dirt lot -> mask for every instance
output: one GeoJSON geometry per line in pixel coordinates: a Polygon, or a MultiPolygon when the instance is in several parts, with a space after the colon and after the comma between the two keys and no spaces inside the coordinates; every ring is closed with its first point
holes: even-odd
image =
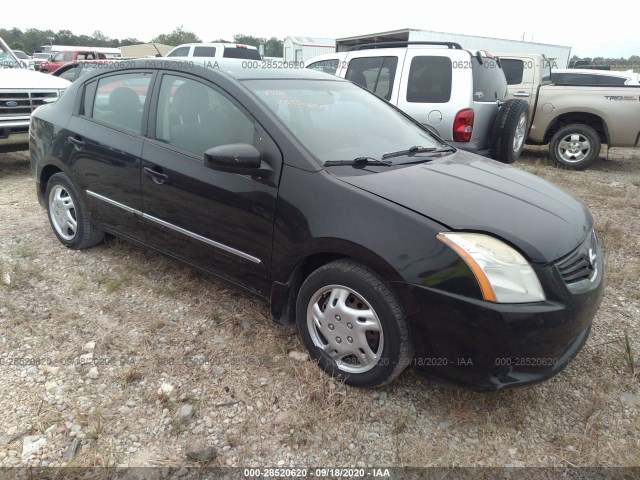
{"type": "Polygon", "coordinates": [[[542,385],[492,394],[473,393],[420,378],[408,370],[397,382],[373,392],[348,388],[330,379],[297,352],[305,351],[294,327],[282,327],[269,321],[267,305],[165,259],[115,240],[81,253],[62,248],[51,231],[44,211],[37,202],[26,152],[0,155],[0,465],[97,465],[164,466],[195,465],[194,450],[212,465],[417,466],[640,466],[640,230],[640,151],[616,149],[585,172],[564,171],[549,165],[544,149],[528,148],[517,166],[555,182],[585,200],[595,216],[597,232],[605,250],[608,274],[605,298],[586,348],[564,372],[542,385]]]}

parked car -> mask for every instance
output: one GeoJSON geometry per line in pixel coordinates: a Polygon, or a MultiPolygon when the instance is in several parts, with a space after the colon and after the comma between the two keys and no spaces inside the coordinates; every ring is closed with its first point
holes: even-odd
{"type": "Polygon", "coordinates": [[[39,106],[47,102],[53,102],[61,95],[69,84],[66,80],[55,78],[50,78],[39,73],[26,69],[16,57],[4,41],[0,37],[0,147],[26,148],[29,140],[28,132],[31,113],[39,106]]]}
{"type": "Polygon", "coordinates": [[[585,343],[603,294],[604,265],[590,213],[578,199],[536,176],[447,145],[410,117],[377,96],[345,80],[304,69],[260,70],[242,68],[244,61],[219,61],[216,68],[163,59],[128,61],[125,67],[92,72],[75,81],[57,103],[39,108],[33,115],[30,156],[38,199],[45,208],[54,234],[66,248],[81,249],[101,243],[105,232],[162,253],[270,301],[272,318],[279,323],[296,323],[309,353],[322,369],[355,387],[374,387],[394,380],[407,365],[471,388],[490,390],[542,381],[563,369],[585,343]]]}
{"type": "Polygon", "coordinates": [[[311,59],[305,64],[306,68],[323,71],[345,78],[375,93],[407,113],[445,141],[459,148],[508,163],[514,162],[522,151],[527,130],[527,103],[515,99],[505,103],[507,88],[506,80],[500,64],[486,52],[474,52],[464,49],[458,44],[450,42],[385,42],[359,45],[346,52],[326,54],[311,59]]]}
{"type": "Polygon", "coordinates": [[[193,57],[216,58],[234,58],[250,60],[261,60],[261,56],[256,47],[242,44],[220,43],[192,43],[179,45],[167,53],[167,57],[193,57]]]}
{"type": "Polygon", "coordinates": [[[14,55],[19,61],[23,67],[24,68],[33,69],[33,61],[31,57],[27,55],[24,51],[18,50],[12,50],[14,55]]]}
{"type": "MultiPolygon", "coordinates": [[[[630,84],[620,85],[587,85],[585,79],[577,79],[573,85],[552,84],[552,63],[541,54],[498,54],[506,73],[509,86],[508,98],[519,98],[530,103],[530,127],[527,143],[542,145],[549,144],[550,157],[557,164],[570,169],[581,170],[592,164],[599,156],[602,143],[612,147],[640,147],[640,86],[630,84]]],[[[615,72],[599,71],[596,77],[612,74],[615,72]]],[[[569,70],[569,72],[580,72],[580,70],[569,70]]]]}
{"type": "Polygon", "coordinates": [[[41,62],[50,60],[51,56],[51,53],[45,52],[34,52],[32,59],[33,59],[34,65],[34,69],[38,71],[40,71],[39,67],[41,62]]]}
{"type": "Polygon", "coordinates": [[[632,71],[626,72],[583,69],[553,69],[551,73],[551,81],[556,85],[578,85],[603,86],[640,85],[638,78],[638,74],[633,73],[632,71]]]}
{"type": "Polygon", "coordinates": [[[81,50],[74,51],[68,50],[67,51],[59,52],[52,56],[51,60],[41,62],[39,66],[41,72],[51,73],[63,65],[71,62],[87,60],[106,60],[107,58],[105,54],[100,52],[81,50]]]}

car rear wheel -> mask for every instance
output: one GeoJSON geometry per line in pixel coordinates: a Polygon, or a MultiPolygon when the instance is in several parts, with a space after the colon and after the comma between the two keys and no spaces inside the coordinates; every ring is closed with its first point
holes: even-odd
{"type": "Polygon", "coordinates": [[[496,160],[511,164],[519,157],[524,147],[528,132],[528,125],[529,107],[527,102],[517,99],[510,99],[500,108],[496,118],[493,130],[491,144],[491,157],[496,160]]]}
{"type": "Polygon", "coordinates": [[[587,125],[577,124],[572,124],[564,127],[557,131],[550,141],[550,157],[556,164],[570,169],[579,170],[585,169],[594,162],[599,155],[601,147],[601,141],[599,135],[594,129],[587,125]]]}
{"type": "Polygon", "coordinates": [[[301,336],[311,356],[326,372],[352,386],[367,388],[383,385],[395,379],[409,363],[412,354],[407,324],[400,305],[392,291],[379,276],[367,268],[354,262],[342,260],[330,263],[313,272],[304,282],[300,289],[297,300],[296,319],[301,336]]]}
{"type": "Polygon", "coordinates": [[[52,228],[61,243],[70,249],[84,249],[100,243],[104,238],[104,233],[93,225],[87,214],[87,210],[82,199],[77,190],[67,175],[63,173],[57,173],[50,178],[47,184],[46,195],[48,216],[52,228]]]}

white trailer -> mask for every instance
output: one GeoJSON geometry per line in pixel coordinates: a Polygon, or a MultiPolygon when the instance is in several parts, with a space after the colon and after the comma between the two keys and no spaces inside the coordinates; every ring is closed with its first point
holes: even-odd
{"type": "Polygon", "coordinates": [[[507,53],[520,53],[543,54],[550,60],[554,62],[553,68],[566,68],[571,54],[571,47],[558,45],[495,38],[415,29],[403,29],[399,30],[341,38],[336,40],[336,51],[346,51],[353,46],[365,43],[377,43],[393,41],[419,41],[452,42],[460,44],[463,48],[471,50],[485,50],[490,53],[498,52],[507,53]]]}
{"type": "Polygon", "coordinates": [[[336,48],[336,43],[335,39],[311,37],[294,37],[290,36],[285,39],[283,43],[284,61],[306,62],[309,59],[318,55],[335,52],[336,48]]]}

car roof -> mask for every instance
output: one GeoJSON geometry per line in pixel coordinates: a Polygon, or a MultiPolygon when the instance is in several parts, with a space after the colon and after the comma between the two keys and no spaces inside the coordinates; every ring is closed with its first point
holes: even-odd
{"type": "MultiPolygon", "coordinates": [[[[148,68],[162,70],[166,69],[187,70],[194,67],[221,73],[226,76],[239,80],[266,79],[282,79],[346,81],[337,77],[333,77],[310,69],[300,68],[270,68],[268,61],[249,60],[229,58],[217,59],[205,59],[190,57],[156,57],[152,58],[144,58],[123,62],[114,61],[114,68],[109,70],[112,74],[121,71],[134,70],[142,68],[148,68]],[[122,62],[122,67],[117,67],[122,62]],[[265,68],[261,68],[264,64],[265,68]]],[[[89,79],[100,75],[101,69],[97,69],[85,78],[89,79]]]]}

